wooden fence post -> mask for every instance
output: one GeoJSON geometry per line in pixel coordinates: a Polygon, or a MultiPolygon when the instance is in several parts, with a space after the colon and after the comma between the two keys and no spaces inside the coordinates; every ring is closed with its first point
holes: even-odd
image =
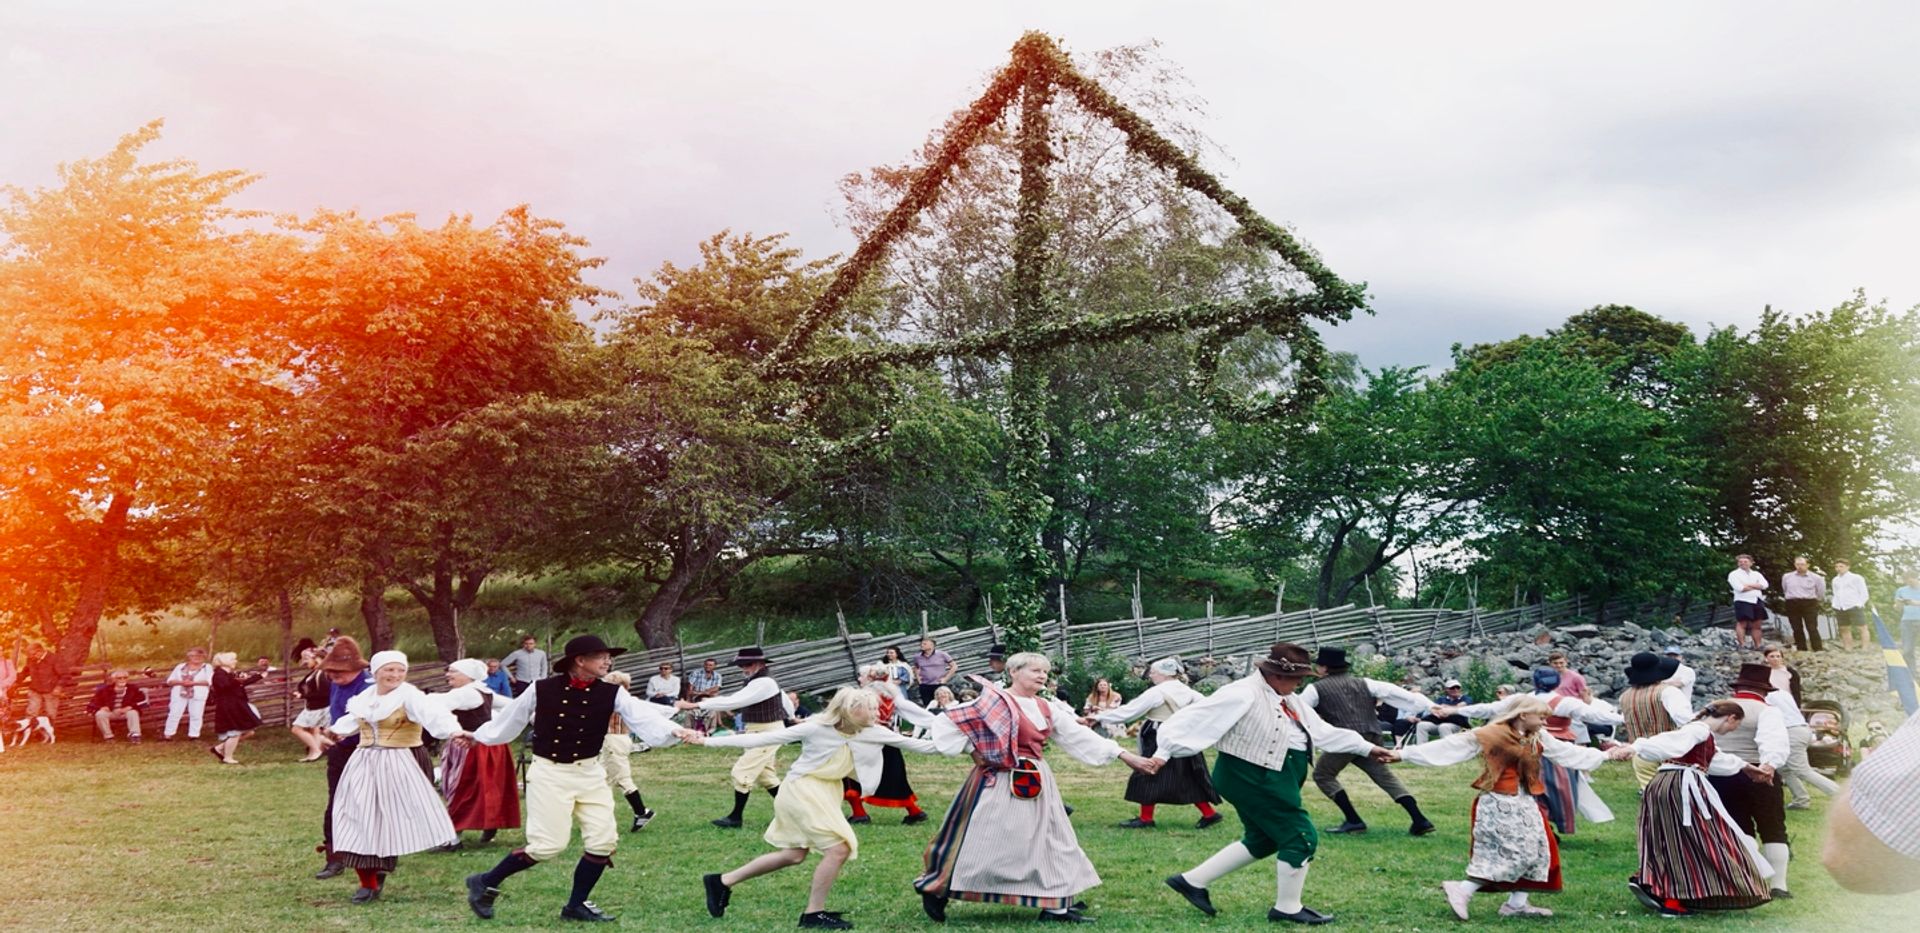
{"type": "Polygon", "coordinates": [[[1214,598],[1210,595],[1207,601],[1206,632],[1206,653],[1210,658],[1213,654],[1214,642],[1214,598]]]}
{"type": "Polygon", "coordinates": [[[837,603],[836,608],[836,621],[839,635],[850,665],[852,682],[858,683],[860,666],[855,652],[852,646],[848,627],[841,607],[837,603]]]}
{"type": "Polygon", "coordinates": [[[1060,650],[1063,666],[1070,656],[1070,636],[1066,604],[1066,597],[1064,584],[1060,584],[1059,591],[1058,613],[1060,632],[1060,650]]]}

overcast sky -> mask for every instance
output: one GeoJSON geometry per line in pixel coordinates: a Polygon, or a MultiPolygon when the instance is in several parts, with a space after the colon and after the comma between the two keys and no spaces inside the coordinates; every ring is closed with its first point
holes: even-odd
{"type": "Polygon", "coordinates": [[[610,261],[598,281],[619,289],[717,231],[788,232],[811,255],[848,251],[854,241],[835,221],[836,181],[847,172],[903,160],[951,111],[969,102],[1024,29],[1046,29],[1075,53],[1155,38],[1209,106],[1203,128],[1231,159],[1211,166],[1268,217],[1294,226],[1344,278],[1369,282],[1377,315],[1334,329],[1329,341],[1371,365],[1445,362],[1448,345],[1540,331],[1595,303],[1622,302],[1695,326],[1750,324],[1767,303],[1793,312],[1831,306],[1860,288],[1901,308],[1920,302],[1915,222],[1920,216],[1920,18],[1911,3],[1324,4],[1268,2],[928,3],[6,2],[0,16],[0,183],[46,185],[60,161],[97,155],[147,120],[165,117],[165,138],[151,153],[262,173],[243,205],[299,213],[322,207],[491,217],[520,202],[566,222],[610,261]]]}

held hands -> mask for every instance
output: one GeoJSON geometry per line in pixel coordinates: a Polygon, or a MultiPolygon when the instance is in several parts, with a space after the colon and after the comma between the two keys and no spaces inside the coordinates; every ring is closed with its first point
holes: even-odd
{"type": "Polygon", "coordinates": [[[1608,761],[1623,761],[1631,759],[1637,754],[1635,748],[1632,744],[1623,743],[1610,746],[1605,753],[1608,761]]]}
{"type": "Polygon", "coordinates": [[[1143,757],[1131,752],[1122,752],[1120,759],[1134,770],[1142,774],[1151,776],[1158,772],[1165,762],[1156,759],[1143,757]]]}
{"type": "Polygon", "coordinates": [[[1383,764],[1392,764],[1402,760],[1400,755],[1394,750],[1382,747],[1377,747],[1368,754],[1373,761],[1383,764]]]}
{"type": "Polygon", "coordinates": [[[676,700],[674,704],[675,709],[683,711],[699,709],[699,704],[685,700],[676,700]]]}
{"type": "Polygon", "coordinates": [[[689,729],[681,728],[674,731],[675,737],[685,744],[700,746],[704,746],[706,736],[702,733],[689,729]]]}

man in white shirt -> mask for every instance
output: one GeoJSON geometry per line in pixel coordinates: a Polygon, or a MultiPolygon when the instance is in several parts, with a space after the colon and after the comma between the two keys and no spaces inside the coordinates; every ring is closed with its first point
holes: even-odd
{"type": "Polygon", "coordinates": [[[1690,704],[1692,694],[1697,678],[1697,672],[1684,662],[1684,650],[1677,645],[1670,645],[1663,651],[1666,656],[1675,659],[1677,666],[1673,675],[1667,682],[1681,689],[1690,704]]]}
{"type": "Polygon", "coordinates": [[[1773,870],[1769,885],[1776,900],[1787,895],[1787,870],[1790,859],[1783,796],[1775,773],[1787,764],[1790,753],[1790,740],[1780,710],[1767,702],[1767,695],[1775,689],[1766,664],[1744,663],[1732,684],[1733,700],[1741,705],[1745,716],[1733,732],[1715,738],[1718,750],[1737,756],[1748,764],[1746,771],[1728,776],[1710,775],[1708,779],[1718,793],[1734,825],[1744,833],[1761,841],[1761,853],[1773,870]]]}
{"type": "Polygon", "coordinates": [[[1868,587],[1862,575],[1851,572],[1849,562],[1837,559],[1833,564],[1835,575],[1830,584],[1831,604],[1835,617],[1837,633],[1845,650],[1855,649],[1854,637],[1857,631],[1860,649],[1871,648],[1873,644],[1865,613],[1869,598],[1868,587]]]}
{"type": "Polygon", "coordinates": [[[674,705],[680,699],[681,687],[681,679],[673,673],[673,665],[669,662],[664,662],[659,665],[658,673],[648,679],[644,697],[650,702],[665,705],[674,705]]]}
{"type": "Polygon", "coordinates": [[[1735,619],[1734,627],[1736,646],[1743,646],[1749,638],[1753,648],[1760,651],[1764,646],[1764,625],[1769,615],[1763,601],[1764,592],[1768,585],[1768,580],[1753,567],[1753,558],[1747,554],[1741,554],[1736,557],[1737,568],[1729,573],[1727,579],[1732,594],[1735,619]]]}
{"type": "MultiPolygon", "coordinates": [[[[747,677],[745,684],[737,692],[696,701],[680,701],[675,704],[678,709],[712,712],[740,712],[747,732],[777,731],[793,713],[794,706],[769,671],[769,661],[762,648],[753,646],[741,649],[733,662],[747,677]]],[[[728,816],[710,821],[713,825],[723,828],[740,828],[751,791],[757,786],[765,789],[770,797],[777,795],[780,780],[776,760],[778,746],[762,746],[743,750],[731,771],[735,805],[728,816]]]]}
{"type": "Polygon", "coordinates": [[[1394,755],[1351,730],[1330,726],[1294,695],[1313,668],[1307,650],[1292,643],[1276,643],[1251,674],[1174,713],[1160,729],[1154,761],[1196,755],[1212,746],[1219,750],[1213,777],[1215,788],[1236,809],[1244,835],[1192,869],[1168,878],[1165,882],[1206,915],[1216,914],[1207,887],[1220,877],[1269,856],[1276,856],[1277,886],[1275,906],[1268,912],[1268,920],[1322,925],[1334,919],[1305,906],[1301,899],[1309,863],[1317,846],[1318,835],[1301,802],[1300,790],[1310,767],[1312,749],[1365,756],[1379,762],[1391,762],[1394,755]]]}

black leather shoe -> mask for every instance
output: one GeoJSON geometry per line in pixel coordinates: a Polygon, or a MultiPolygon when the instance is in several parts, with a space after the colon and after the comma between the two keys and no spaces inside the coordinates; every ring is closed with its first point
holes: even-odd
{"type": "Polygon", "coordinates": [[[710,821],[711,825],[722,828],[732,828],[736,829],[742,827],[742,821],[740,818],[728,816],[710,821]]]}
{"type": "Polygon", "coordinates": [[[1794,895],[1789,890],[1776,888],[1770,890],[1770,897],[1775,900],[1786,900],[1793,899],[1794,895]]]}
{"type": "Polygon", "coordinates": [[[1437,831],[1437,826],[1429,820],[1422,819],[1410,825],[1409,834],[1415,836],[1423,836],[1437,831]]]}
{"type": "Polygon", "coordinates": [[[564,906],[560,914],[561,920],[592,922],[614,922],[616,918],[603,912],[590,901],[584,901],[577,905],[571,904],[564,906]]]}
{"type": "Polygon", "coordinates": [[[1208,816],[1204,816],[1199,819],[1196,824],[1196,828],[1204,829],[1218,824],[1224,821],[1224,815],[1218,812],[1208,816]]]}
{"type": "Polygon", "coordinates": [[[359,887],[351,898],[351,902],[355,904],[365,904],[373,901],[379,899],[381,892],[379,888],[359,887]]]}
{"type": "Polygon", "coordinates": [[[317,880],[327,880],[338,876],[344,873],[345,867],[343,863],[335,861],[329,861],[322,869],[313,876],[317,880]]]}
{"type": "Polygon", "coordinates": [[[838,929],[853,929],[853,924],[849,921],[843,919],[837,914],[821,911],[801,915],[797,925],[801,928],[838,929]]]}
{"type": "Polygon", "coordinates": [[[1128,829],[1155,828],[1156,824],[1153,820],[1144,820],[1136,816],[1118,824],[1116,828],[1128,829]]]}
{"type": "Polygon", "coordinates": [[[928,814],[924,811],[916,813],[909,814],[901,821],[903,825],[912,825],[926,822],[929,818],[928,814]]]}
{"type": "Polygon", "coordinates": [[[921,892],[923,910],[929,918],[935,922],[944,923],[946,919],[946,909],[948,897],[921,892]]]}
{"type": "Polygon", "coordinates": [[[482,919],[492,919],[494,915],[494,903],[500,892],[499,889],[487,886],[484,879],[484,874],[477,873],[468,876],[465,880],[467,891],[467,901],[474,914],[482,919]]]}
{"type": "Polygon", "coordinates": [[[1353,834],[1366,832],[1368,828],[1364,822],[1346,821],[1325,831],[1332,834],[1353,834]]]}
{"type": "Polygon", "coordinates": [[[1207,889],[1195,886],[1185,880],[1182,875],[1176,874],[1165,879],[1165,883],[1171,888],[1185,897],[1188,902],[1208,916],[1215,916],[1217,911],[1210,901],[1210,895],[1207,889]]]}
{"type": "Polygon", "coordinates": [[[1042,911],[1038,918],[1039,922],[1076,923],[1093,923],[1096,918],[1086,916],[1075,909],[1069,909],[1062,912],[1042,911]]]}
{"type": "Polygon", "coordinates": [[[703,874],[703,882],[707,910],[712,917],[718,918],[722,917],[730,901],[730,888],[722,882],[722,874],[703,874]]]}
{"type": "Polygon", "coordinates": [[[1331,915],[1325,915],[1303,905],[1300,911],[1289,913],[1284,913],[1275,908],[1270,908],[1268,915],[1268,921],[1273,922],[1285,921],[1303,924],[1316,925],[1331,923],[1335,918],[1331,915]]]}
{"type": "Polygon", "coordinates": [[[848,823],[858,825],[871,823],[871,816],[867,814],[853,816],[848,818],[848,823]]]}

